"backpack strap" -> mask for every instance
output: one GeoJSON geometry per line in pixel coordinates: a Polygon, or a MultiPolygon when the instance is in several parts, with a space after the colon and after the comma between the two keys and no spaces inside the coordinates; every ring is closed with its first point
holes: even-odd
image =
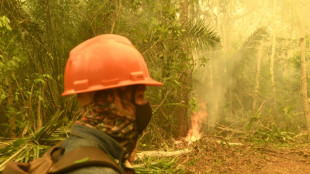
{"type": "Polygon", "coordinates": [[[16,162],[11,161],[7,163],[5,168],[2,173],[3,174],[30,174],[28,173],[35,174],[43,174],[47,173],[48,169],[52,166],[53,162],[51,158],[51,154],[54,154],[52,153],[60,150],[63,142],[64,141],[61,141],[51,148],[40,158],[34,160],[30,163],[26,163],[16,162]]]}
{"type": "Polygon", "coordinates": [[[109,155],[104,152],[96,147],[91,146],[89,147],[83,146],[75,149],[65,154],[55,163],[52,166],[49,170],[48,173],[53,174],[59,173],[63,173],[81,168],[85,167],[94,166],[102,166],[111,168],[119,172],[120,173],[124,173],[124,172],[109,155]]]}
{"type": "Polygon", "coordinates": [[[52,158],[52,154],[62,149],[63,140],[54,146],[49,149],[46,153],[44,153],[42,157],[34,160],[31,162],[30,163],[30,167],[28,171],[29,173],[34,174],[44,174],[48,173],[49,168],[50,169],[54,162],[52,158]]]}
{"type": "Polygon", "coordinates": [[[40,158],[34,160],[30,163],[8,162],[2,174],[60,174],[64,173],[85,167],[95,166],[99,166],[111,168],[121,173],[125,173],[123,169],[117,165],[117,163],[107,154],[103,151],[93,146],[84,146],[76,148],[69,152],[64,154],[64,149],[62,146],[63,140],[50,149],[40,158]]]}
{"type": "Polygon", "coordinates": [[[3,170],[2,174],[28,174],[28,172],[27,172],[30,166],[30,164],[28,163],[24,163],[9,161],[6,165],[5,169],[3,170]]]}

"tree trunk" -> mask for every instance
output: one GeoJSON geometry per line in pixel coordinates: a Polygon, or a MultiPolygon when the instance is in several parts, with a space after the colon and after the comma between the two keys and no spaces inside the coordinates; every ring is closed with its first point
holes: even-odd
{"type": "Polygon", "coordinates": [[[301,59],[301,87],[303,98],[304,110],[306,118],[308,130],[308,134],[310,135],[310,113],[308,101],[307,92],[307,84],[306,73],[307,75],[306,66],[305,49],[305,39],[303,36],[301,39],[300,37],[300,41],[301,59]]]}
{"type": "Polygon", "coordinates": [[[212,92],[214,84],[213,69],[213,62],[214,61],[210,60],[210,64],[209,69],[210,70],[209,73],[209,80],[210,78],[209,86],[210,84],[209,90],[211,90],[212,92]]]}
{"type": "Polygon", "coordinates": [[[310,137],[310,113],[308,101],[307,90],[307,79],[306,60],[306,53],[305,46],[306,48],[305,38],[305,34],[304,27],[299,14],[298,15],[298,11],[296,11],[296,13],[299,25],[301,35],[300,38],[300,43],[301,61],[301,90],[303,98],[304,112],[306,119],[308,131],[308,140],[310,137]]]}
{"type": "Polygon", "coordinates": [[[184,23],[184,25],[187,25],[188,21],[188,0],[183,0],[182,5],[182,13],[181,11],[180,17],[181,23],[184,23]]]}
{"type": "Polygon", "coordinates": [[[260,84],[260,75],[261,67],[262,53],[262,49],[263,47],[261,43],[258,50],[257,59],[257,65],[256,72],[255,85],[254,94],[253,109],[256,109],[257,107],[257,102],[259,90],[260,84]]]}
{"type": "Polygon", "coordinates": [[[270,59],[270,70],[271,80],[273,95],[275,95],[275,91],[276,91],[275,87],[275,83],[274,70],[274,64],[275,48],[276,41],[275,40],[276,36],[275,35],[275,31],[272,36],[272,51],[270,59]]]}
{"type": "MultiPolygon", "coordinates": [[[[189,100],[189,95],[190,75],[190,70],[188,66],[187,65],[188,62],[184,61],[183,65],[185,68],[180,77],[180,81],[182,85],[178,92],[179,102],[183,106],[179,106],[177,109],[176,116],[178,131],[177,129],[176,136],[178,138],[184,137],[187,135],[188,127],[188,119],[189,121],[188,114],[188,108],[183,105],[188,106],[189,100]]],[[[182,11],[180,15],[181,24],[186,25],[188,24],[188,0],[183,0],[182,5],[182,11]]],[[[185,52],[189,51],[184,48],[185,52]]]]}
{"type": "MultiPolygon", "coordinates": [[[[275,96],[275,86],[274,69],[274,61],[275,53],[276,37],[276,33],[275,26],[273,27],[272,40],[272,51],[270,59],[270,68],[271,82],[273,93],[274,98],[275,96]]],[[[275,17],[276,0],[274,0],[273,7],[273,17],[275,17]]]]}

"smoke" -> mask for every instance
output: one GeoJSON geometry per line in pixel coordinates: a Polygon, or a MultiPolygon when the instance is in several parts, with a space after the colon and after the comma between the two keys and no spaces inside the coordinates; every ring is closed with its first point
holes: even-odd
{"type": "MultiPolygon", "coordinates": [[[[218,121],[223,118],[220,116],[226,113],[224,108],[229,108],[229,106],[224,106],[229,103],[226,96],[227,96],[229,91],[234,85],[234,71],[238,62],[240,61],[241,57],[236,54],[237,53],[224,54],[223,51],[218,51],[216,52],[208,53],[203,56],[209,57],[208,63],[204,66],[197,66],[195,69],[193,74],[195,90],[194,92],[194,96],[199,103],[206,103],[207,106],[208,116],[206,120],[209,128],[213,128],[218,121]],[[236,56],[230,56],[234,54],[236,56]]],[[[196,60],[199,62],[201,56],[196,56],[196,60]]]]}

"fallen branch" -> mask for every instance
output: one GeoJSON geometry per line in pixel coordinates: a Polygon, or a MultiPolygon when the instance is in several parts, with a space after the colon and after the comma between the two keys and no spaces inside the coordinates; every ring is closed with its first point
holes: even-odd
{"type": "Polygon", "coordinates": [[[220,124],[218,124],[214,127],[217,129],[221,131],[231,132],[235,134],[242,134],[240,135],[246,134],[242,131],[233,129],[220,124]]]}
{"type": "Polygon", "coordinates": [[[138,152],[136,155],[136,157],[140,160],[141,160],[148,157],[167,157],[176,156],[184,154],[191,152],[191,149],[183,149],[185,150],[169,151],[171,152],[165,151],[146,151],[138,152]]]}

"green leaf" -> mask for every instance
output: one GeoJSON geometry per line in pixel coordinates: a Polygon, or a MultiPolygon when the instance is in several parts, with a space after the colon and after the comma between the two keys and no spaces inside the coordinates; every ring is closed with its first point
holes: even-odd
{"type": "Polygon", "coordinates": [[[1,99],[5,99],[7,97],[3,92],[0,97],[1,99]]]}
{"type": "Polygon", "coordinates": [[[15,146],[19,146],[26,143],[24,139],[18,139],[12,143],[14,147],[15,146]]]}

